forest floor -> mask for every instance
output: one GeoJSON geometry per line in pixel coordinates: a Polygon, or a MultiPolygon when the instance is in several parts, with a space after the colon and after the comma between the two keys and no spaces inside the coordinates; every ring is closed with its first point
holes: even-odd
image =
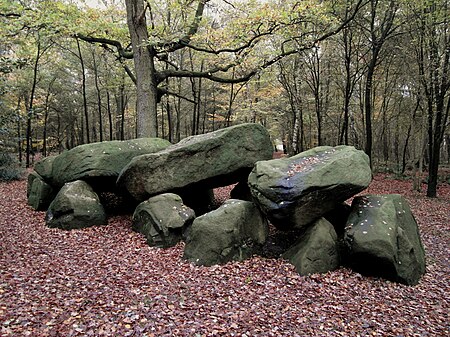
{"type": "MultiPolygon", "coordinates": [[[[440,186],[437,199],[428,199],[421,193],[411,191],[411,182],[404,180],[394,180],[385,175],[377,175],[366,193],[400,193],[406,197],[418,222],[426,252],[427,272],[417,286],[410,287],[380,279],[363,276],[344,268],[324,274],[304,277],[297,274],[292,266],[283,260],[255,257],[243,262],[210,267],[197,267],[182,259],[183,243],[166,250],[148,247],[142,235],[132,231],[130,216],[112,216],[106,226],[68,231],[46,228],[44,220],[45,213],[33,211],[26,203],[26,181],[0,183],[0,336],[275,336],[428,336],[432,337],[449,336],[450,268],[450,187],[447,183],[440,186]]],[[[216,190],[219,199],[228,197],[229,188],[216,190]]]]}

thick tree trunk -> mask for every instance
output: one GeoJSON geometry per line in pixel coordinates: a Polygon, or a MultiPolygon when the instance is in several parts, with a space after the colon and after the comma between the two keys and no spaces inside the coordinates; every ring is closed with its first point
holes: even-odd
{"type": "Polygon", "coordinates": [[[137,137],[157,137],[157,90],[156,73],[154,61],[155,53],[154,49],[148,45],[148,34],[145,14],[146,8],[143,0],[126,0],[127,22],[130,34],[132,47],[136,78],[137,95],[136,99],[137,129],[137,137]]]}

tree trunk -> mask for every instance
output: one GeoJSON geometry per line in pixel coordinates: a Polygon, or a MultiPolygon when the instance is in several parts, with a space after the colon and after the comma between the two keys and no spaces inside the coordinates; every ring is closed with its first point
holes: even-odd
{"type": "Polygon", "coordinates": [[[110,141],[113,140],[113,120],[111,106],[111,101],[109,90],[106,91],[107,105],[107,110],[109,125],[109,139],[110,141]]]}
{"type": "Polygon", "coordinates": [[[158,130],[157,127],[157,88],[155,64],[154,63],[155,51],[152,46],[147,45],[148,39],[148,34],[145,14],[146,8],[143,0],[126,0],[127,22],[130,34],[136,78],[137,98],[136,96],[137,132],[137,137],[157,137],[158,130]]]}
{"type": "Polygon", "coordinates": [[[84,60],[82,56],[79,40],[77,39],[76,38],[78,50],[81,67],[82,73],[82,88],[83,104],[84,114],[86,133],[86,139],[87,143],[90,143],[89,120],[88,109],[87,105],[86,84],[86,78],[84,60]]]}
{"type": "Polygon", "coordinates": [[[372,149],[373,145],[372,124],[372,94],[373,78],[375,67],[376,61],[376,57],[374,54],[368,68],[366,81],[365,88],[364,103],[365,121],[366,141],[365,152],[369,157],[370,163],[372,166],[372,149]]]}
{"type": "Polygon", "coordinates": [[[93,63],[94,71],[94,80],[97,93],[97,106],[98,110],[99,128],[99,139],[101,143],[103,140],[103,128],[102,111],[101,92],[99,84],[98,69],[94,50],[92,50],[93,63]]]}
{"type": "Polygon", "coordinates": [[[23,144],[22,144],[21,125],[21,121],[20,108],[22,97],[23,96],[19,95],[17,105],[16,111],[17,115],[17,131],[18,149],[18,153],[19,161],[21,164],[23,160],[22,156],[23,158],[22,152],[23,154],[22,148],[23,144]]]}
{"type": "Polygon", "coordinates": [[[45,158],[47,155],[47,129],[48,125],[49,107],[49,102],[51,86],[53,82],[53,80],[50,84],[46,95],[45,102],[44,111],[45,109],[44,116],[43,135],[43,140],[42,153],[45,158]]]}

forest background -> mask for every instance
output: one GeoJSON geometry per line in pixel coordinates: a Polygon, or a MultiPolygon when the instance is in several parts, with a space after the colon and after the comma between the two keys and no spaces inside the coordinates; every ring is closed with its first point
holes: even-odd
{"type": "Polygon", "coordinates": [[[436,197],[438,179],[449,179],[437,170],[450,162],[450,134],[448,130],[450,103],[450,30],[450,0],[241,0],[102,0],[98,1],[30,0],[0,0],[0,152],[16,154],[19,161],[29,168],[37,156],[49,156],[85,143],[147,136],[164,138],[174,143],[185,137],[211,131],[240,122],[258,122],[269,128],[275,146],[282,146],[291,155],[318,145],[352,145],[367,152],[375,169],[403,174],[411,170],[419,188],[422,168],[428,171],[427,196],[436,197]]]}

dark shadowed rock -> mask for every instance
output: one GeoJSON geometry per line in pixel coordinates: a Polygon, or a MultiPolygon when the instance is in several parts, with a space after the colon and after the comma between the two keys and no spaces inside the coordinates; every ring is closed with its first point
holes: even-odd
{"type": "Polygon", "coordinates": [[[254,199],[273,224],[280,229],[287,230],[293,228],[302,228],[319,218],[350,197],[365,189],[371,181],[372,177],[368,156],[362,151],[357,150],[350,146],[344,146],[332,147],[325,146],[315,148],[292,157],[257,162],[248,179],[249,185],[254,199]]]}
{"type": "Polygon", "coordinates": [[[250,201],[252,201],[252,196],[246,179],[245,181],[241,181],[235,185],[231,191],[230,192],[230,198],[235,199],[250,201]]]}
{"type": "Polygon", "coordinates": [[[325,273],[339,267],[338,238],[333,226],[326,219],[322,218],[311,225],[292,247],[282,255],[286,259],[295,266],[298,273],[304,275],[319,273],[325,273]]]}
{"type": "Polygon", "coordinates": [[[265,128],[259,124],[242,124],[201,135],[189,137],[160,152],[136,157],[126,166],[119,176],[118,185],[127,190],[136,200],[144,200],[150,196],[187,187],[197,189],[211,189],[216,187],[229,185],[238,181],[245,179],[256,161],[272,158],[272,147],[269,134],[265,128]]]}
{"type": "Polygon", "coordinates": [[[97,190],[110,190],[114,189],[116,180],[120,172],[135,156],[160,151],[170,145],[168,141],[157,138],[142,138],[138,139],[123,141],[108,141],[81,145],[60,154],[53,160],[51,177],[49,181],[53,186],[60,187],[67,182],[78,180],[83,180],[88,182],[97,190]]]}
{"type": "Polygon", "coordinates": [[[214,192],[212,189],[190,188],[175,190],[174,193],[180,195],[185,205],[194,210],[197,216],[202,215],[214,209],[216,205],[215,200],[214,192]]]}
{"type": "MultiPolygon", "coordinates": [[[[32,207],[35,210],[46,210],[52,201],[56,194],[51,186],[38,177],[35,177],[32,181],[29,195],[28,196],[28,205],[32,207]]],[[[30,181],[30,175],[29,178],[30,181]]]]}
{"type": "Polygon", "coordinates": [[[191,224],[195,217],[194,211],[188,207],[184,205],[180,196],[170,193],[166,193],[151,198],[138,205],[133,215],[133,229],[138,232],[142,233],[147,239],[147,243],[151,246],[164,247],[164,248],[173,246],[180,241],[186,228],[191,224]]]}
{"type": "Polygon", "coordinates": [[[420,278],[425,272],[425,254],[416,222],[406,200],[400,195],[370,195],[354,198],[352,205],[352,210],[346,228],[344,239],[347,250],[347,262],[351,268],[363,274],[382,277],[409,285],[417,284],[420,278]]]}
{"type": "Polygon", "coordinates": [[[106,224],[106,215],[97,195],[89,185],[83,181],[73,181],[75,182],[66,183],[61,189],[49,207],[47,211],[45,220],[48,227],[54,227],[64,229],[75,229],[106,224]]]}
{"type": "Polygon", "coordinates": [[[204,265],[208,266],[216,264],[223,264],[230,261],[241,261],[250,257],[254,254],[260,251],[268,236],[268,224],[256,206],[252,202],[230,199],[216,210],[203,215],[195,219],[188,232],[184,254],[184,258],[198,265],[204,265]]]}
{"type": "Polygon", "coordinates": [[[351,212],[351,206],[347,204],[343,203],[338,205],[333,209],[325,214],[324,215],[323,217],[333,225],[338,236],[338,237],[342,238],[344,234],[345,226],[346,228],[347,221],[351,212]]]}

